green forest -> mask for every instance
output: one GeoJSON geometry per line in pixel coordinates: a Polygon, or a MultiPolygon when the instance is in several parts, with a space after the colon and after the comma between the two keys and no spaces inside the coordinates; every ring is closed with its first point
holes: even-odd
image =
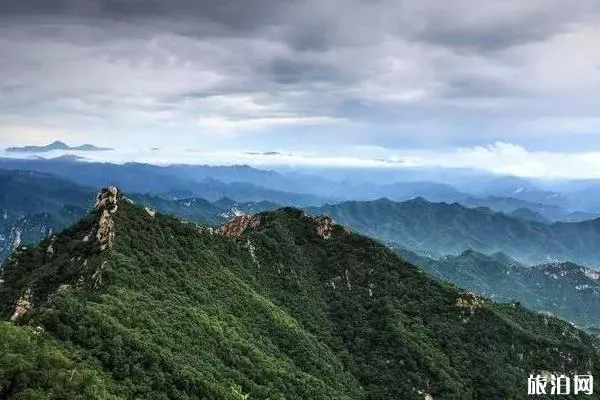
{"type": "Polygon", "coordinates": [[[4,263],[0,285],[0,365],[0,399],[235,399],[268,400],[335,399],[378,400],[401,399],[524,399],[529,374],[543,371],[600,374],[597,339],[556,318],[530,312],[517,304],[497,304],[439,281],[400,258],[397,253],[379,242],[351,232],[325,218],[314,218],[292,207],[236,219],[236,223],[215,231],[137,206],[119,194],[114,203],[102,203],[82,221],[36,246],[20,247],[4,263]]]}

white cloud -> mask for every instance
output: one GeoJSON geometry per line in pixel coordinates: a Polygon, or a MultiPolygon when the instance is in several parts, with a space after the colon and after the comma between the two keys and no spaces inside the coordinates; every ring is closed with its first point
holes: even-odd
{"type": "MultiPolygon", "coordinates": [[[[134,161],[158,164],[168,164],[177,163],[222,165],[243,164],[259,166],[287,165],[333,167],[393,168],[432,167],[478,169],[500,174],[505,174],[523,177],[549,179],[583,179],[600,178],[600,152],[596,151],[568,153],[556,152],[530,151],[520,146],[509,143],[496,143],[491,145],[442,150],[405,149],[398,151],[372,146],[363,147],[347,146],[299,151],[282,149],[277,149],[277,154],[266,155],[262,154],[263,150],[273,151],[273,148],[258,150],[253,148],[207,149],[198,150],[184,149],[177,150],[171,149],[152,150],[147,144],[139,145],[134,148],[103,152],[67,152],[57,151],[39,154],[44,157],[54,157],[66,154],[76,154],[90,161],[104,161],[120,163],[134,161]]],[[[15,157],[19,154],[0,152],[1,157],[15,157]]],[[[70,144],[77,144],[81,142],[74,141],[70,144]]]]}
{"type": "Polygon", "coordinates": [[[214,117],[202,117],[198,119],[198,124],[203,128],[209,131],[214,130],[218,133],[223,132],[238,133],[246,131],[263,130],[279,127],[319,126],[337,124],[347,121],[343,119],[324,116],[307,116],[309,117],[296,116],[284,117],[286,116],[257,118],[237,119],[230,119],[216,116],[214,117]]]}
{"type": "Polygon", "coordinates": [[[404,158],[416,165],[423,166],[432,166],[456,168],[466,168],[481,169],[501,174],[508,174],[522,177],[583,179],[590,178],[600,178],[600,151],[578,152],[571,153],[540,151],[530,151],[520,146],[509,143],[498,142],[492,145],[464,148],[443,152],[419,151],[412,154],[407,154],[404,158]]]}

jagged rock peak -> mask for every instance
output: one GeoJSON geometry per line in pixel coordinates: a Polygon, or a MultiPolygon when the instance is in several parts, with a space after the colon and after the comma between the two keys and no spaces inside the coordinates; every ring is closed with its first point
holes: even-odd
{"type": "Polygon", "coordinates": [[[255,215],[246,215],[236,216],[230,219],[217,229],[217,233],[229,238],[238,238],[242,236],[247,229],[255,229],[260,227],[263,223],[263,217],[259,214],[255,215]]]}
{"type": "Polygon", "coordinates": [[[115,231],[113,217],[118,208],[118,202],[120,195],[118,188],[114,186],[110,186],[101,190],[97,197],[95,207],[100,213],[96,234],[96,238],[100,243],[102,249],[110,248],[114,243],[116,234],[115,231]]]}
{"type": "Polygon", "coordinates": [[[94,208],[97,209],[107,209],[111,210],[117,207],[118,200],[120,196],[120,193],[118,188],[114,186],[110,186],[105,188],[104,188],[99,192],[97,196],[96,201],[94,208]]]}

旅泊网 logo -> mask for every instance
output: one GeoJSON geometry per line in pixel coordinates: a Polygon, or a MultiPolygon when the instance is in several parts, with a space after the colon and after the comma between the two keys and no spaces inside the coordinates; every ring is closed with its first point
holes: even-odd
{"type": "Polygon", "coordinates": [[[563,374],[556,374],[548,373],[546,374],[530,375],[527,382],[528,395],[592,395],[594,390],[594,381],[592,375],[575,375],[571,377],[563,374]]]}

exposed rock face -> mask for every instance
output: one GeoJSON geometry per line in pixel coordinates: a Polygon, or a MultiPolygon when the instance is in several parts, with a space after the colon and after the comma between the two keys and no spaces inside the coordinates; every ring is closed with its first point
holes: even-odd
{"type": "Polygon", "coordinates": [[[585,276],[592,280],[599,280],[600,278],[600,273],[597,272],[588,268],[582,268],[582,271],[585,276]]]}
{"type": "Polygon", "coordinates": [[[94,289],[98,289],[102,284],[102,275],[105,268],[107,262],[105,260],[100,266],[94,273],[91,278],[92,278],[93,282],[93,287],[94,289]]]}
{"type": "Polygon", "coordinates": [[[219,228],[218,228],[216,232],[228,238],[238,238],[242,236],[247,229],[254,229],[258,228],[262,225],[263,221],[260,215],[247,216],[249,215],[243,215],[234,217],[229,220],[219,228]]]}
{"type": "Polygon", "coordinates": [[[15,233],[15,237],[11,245],[11,250],[13,251],[17,249],[20,245],[22,240],[21,236],[22,234],[20,229],[16,229],[15,233]]]}
{"type": "Polygon", "coordinates": [[[328,239],[331,237],[335,223],[330,217],[324,216],[318,216],[313,218],[313,219],[317,225],[317,234],[324,239],[328,239]]]}
{"type": "Polygon", "coordinates": [[[53,244],[55,240],[55,238],[57,237],[53,236],[50,238],[50,242],[46,250],[47,253],[49,257],[52,257],[54,255],[54,251],[53,244]]]}
{"type": "Polygon", "coordinates": [[[460,309],[463,318],[463,322],[467,322],[469,317],[473,315],[478,309],[482,308],[484,304],[484,300],[478,296],[473,293],[469,292],[463,292],[458,295],[456,302],[456,306],[460,309]]]}
{"type": "Polygon", "coordinates": [[[11,322],[16,320],[25,314],[31,309],[32,305],[32,293],[29,287],[25,292],[17,301],[14,312],[10,318],[11,322]]]}
{"type": "Polygon", "coordinates": [[[97,196],[96,202],[94,208],[97,209],[114,209],[113,214],[116,210],[119,193],[118,188],[114,186],[110,186],[106,188],[103,188],[97,196]]]}
{"type": "Polygon", "coordinates": [[[110,248],[114,244],[115,236],[114,222],[112,217],[118,208],[118,202],[119,192],[117,188],[113,186],[105,188],[98,194],[95,208],[101,212],[96,233],[96,238],[100,243],[102,249],[110,248]]]}

